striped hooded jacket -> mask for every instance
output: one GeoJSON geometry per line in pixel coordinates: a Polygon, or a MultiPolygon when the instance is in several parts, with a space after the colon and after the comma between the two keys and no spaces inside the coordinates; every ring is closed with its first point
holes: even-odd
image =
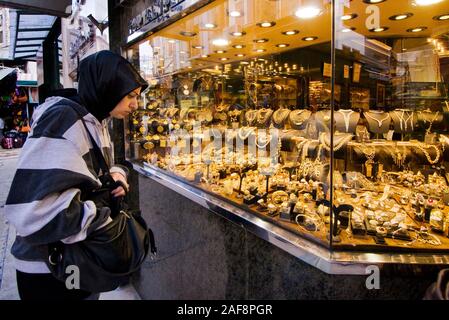
{"type": "Polygon", "coordinates": [[[89,233],[108,223],[110,211],[107,207],[97,208],[93,201],[80,201],[81,190],[100,187],[100,182],[97,175],[98,170],[89,137],[76,110],[82,115],[90,132],[102,150],[112,172],[120,172],[126,177],[128,172],[125,167],[111,165],[112,161],[111,142],[104,120],[104,126],[82,106],[71,100],[60,97],[50,97],[35,110],[31,131],[20,156],[17,168],[5,206],[5,216],[16,229],[16,238],[11,251],[16,259],[16,270],[29,273],[50,273],[44,262],[47,258],[47,244],[61,240],[66,243],[72,243],[84,240],[89,233]]]}

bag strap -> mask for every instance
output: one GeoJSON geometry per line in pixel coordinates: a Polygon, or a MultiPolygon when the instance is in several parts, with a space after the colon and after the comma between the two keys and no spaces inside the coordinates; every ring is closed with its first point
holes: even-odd
{"type": "Polygon", "coordinates": [[[103,154],[89,130],[82,115],[80,113],[76,108],[73,109],[76,111],[80,118],[87,132],[91,142],[95,156],[101,169],[103,174],[108,173],[109,173],[109,166],[108,166],[103,154]]]}

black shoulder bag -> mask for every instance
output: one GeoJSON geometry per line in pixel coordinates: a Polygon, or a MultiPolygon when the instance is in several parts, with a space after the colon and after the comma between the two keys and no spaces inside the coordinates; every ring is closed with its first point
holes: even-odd
{"type": "MultiPolygon", "coordinates": [[[[85,240],[71,244],[65,244],[60,241],[48,245],[48,259],[47,264],[53,275],[58,279],[65,282],[68,277],[72,275],[74,268],[78,268],[80,289],[95,293],[110,291],[127,282],[131,274],[138,270],[151,249],[151,254],[156,254],[156,248],[153,234],[139,212],[119,210],[110,223],[103,227],[89,234],[85,240]]],[[[91,141],[96,159],[103,174],[100,178],[102,185],[101,189],[108,188],[111,192],[117,185],[110,175],[108,166],[100,149],[88,129],[81,115],[80,116],[91,141]]]]}

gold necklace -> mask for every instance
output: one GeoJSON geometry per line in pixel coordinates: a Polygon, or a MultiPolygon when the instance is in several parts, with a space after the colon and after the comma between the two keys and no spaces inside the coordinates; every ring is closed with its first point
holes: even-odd
{"type": "Polygon", "coordinates": [[[273,112],[271,109],[263,108],[257,112],[257,122],[261,125],[266,124],[269,120],[270,119],[273,112]]]}
{"type": "Polygon", "coordinates": [[[243,141],[245,140],[254,132],[255,128],[253,127],[241,127],[238,131],[238,137],[243,141]]]}
{"type": "Polygon", "coordinates": [[[430,164],[435,164],[439,161],[440,157],[440,151],[438,147],[434,145],[426,145],[422,143],[418,142],[416,145],[423,153],[430,164]],[[429,149],[432,148],[434,149],[436,154],[435,159],[432,160],[429,153],[428,153],[426,149],[429,149]]]}
{"type": "MultiPolygon", "coordinates": [[[[352,134],[344,134],[340,141],[335,144],[334,143],[333,151],[335,152],[342,148],[342,147],[352,139],[352,134]]],[[[324,132],[320,134],[319,139],[320,142],[327,151],[330,151],[330,141],[326,141],[326,137],[327,133],[324,132]]]]}
{"type": "Polygon", "coordinates": [[[247,110],[245,114],[245,118],[250,126],[251,125],[254,123],[254,122],[257,116],[257,110],[247,110]]]}
{"type": "Polygon", "coordinates": [[[290,112],[290,110],[288,109],[279,109],[275,111],[272,116],[273,120],[274,123],[280,125],[284,123],[290,112]]]}
{"type": "Polygon", "coordinates": [[[377,122],[378,124],[378,128],[381,128],[383,124],[384,121],[390,118],[390,115],[387,114],[385,118],[381,119],[380,120],[372,116],[367,112],[364,113],[365,117],[366,117],[377,122]]]}

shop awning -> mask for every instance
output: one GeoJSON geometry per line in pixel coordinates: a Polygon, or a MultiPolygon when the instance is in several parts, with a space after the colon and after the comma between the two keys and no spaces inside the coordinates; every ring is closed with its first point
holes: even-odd
{"type": "Polygon", "coordinates": [[[14,11],[15,14],[11,14],[11,41],[12,45],[10,49],[12,52],[11,56],[15,59],[26,59],[35,60],[37,53],[43,42],[47,37],[57,18],[56,16],[31,13],[27,11],[14,11]]]}
{"type": "Polygon", "coordinates": [[[46,14],[51,15],[62,17],[67,17],[71,14],[71,10],[72,0],[16,0],[14,1],[0,1],[0,6],[7,7],[15,9],[27,10],[42,14],[46,14]]]}

